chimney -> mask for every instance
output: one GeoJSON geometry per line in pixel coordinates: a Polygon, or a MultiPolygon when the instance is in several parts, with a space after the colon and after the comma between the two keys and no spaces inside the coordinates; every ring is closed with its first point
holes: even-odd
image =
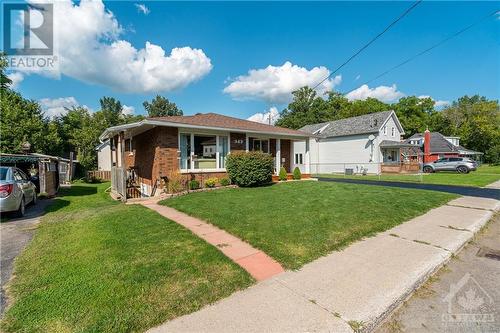
{"type": "Polygon", "coordinates": [[[431,137],[430,132],[427,128],[426,131],[424,133],[424,163],[430,162],[430,145],[431,137]]]}

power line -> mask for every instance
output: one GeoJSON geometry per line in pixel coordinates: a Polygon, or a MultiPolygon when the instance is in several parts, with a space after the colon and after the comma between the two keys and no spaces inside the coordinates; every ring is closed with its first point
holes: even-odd
{"type": "Polygon", "coordinates": [[[456,32],[453,34],[435,44],[420,52],[398,64],[367,81],[357,88],[353,89],[343,95],[346,95],[358,89],[362,86],[370,83],[396,69],[425,54],[447,42],[463,33],[477,25],[492,16],[497,15],[500,11],[496,10],[495,11],[483,17],[477,21],[456,32]]]}
{"type": "Polygon", "coordinates": [[[373,38],[366,44],[354,54],[338,67],[326,77],[313,87],[313,91],[315,89],[325,81],[337,72],[368,47],[380,37],[404,17],[412,10],[418,5],[422,2],[422,0],[418,0],[411,6],[407,9],[396,19],[392,22],[381,32],[373,38]]]}

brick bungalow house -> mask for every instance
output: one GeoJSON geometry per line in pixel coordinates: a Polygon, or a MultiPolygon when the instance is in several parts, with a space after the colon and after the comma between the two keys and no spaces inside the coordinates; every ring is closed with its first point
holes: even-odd
{"type": "Polygon", "coordinates": [[[417,133],[406,140],[406,143],[420,146],[423,152],[424,163],[428,163],[433,162],[441,158],[466,157],[472,158],[476,160],[480,159],[483,153],[471,150],[468,149],[460,145],[460,137],[447,137],[438,132],[431,132],[427,130],[423,133],[417,133]]]}
{"type": "MultiPolygon", "coordinates": [[[[310,133],[268,125],[212,113],[187,116],[177,116],[146,118],[142,121],[108,128],[100,137],[101,142],[110,139],[111,151],[112,191],[126,200],[127,184],[133,183],[138,184],[140,195],[147,196],[157,193],[156,189],[161,186],[161,179],[174,170],[178,170],[187,179],[205,179],[209,177],[226,177],[225,158],[232,151],[262,151],[271,154],[275,160],[275,171],[279,172],[280,167],[284,166],[287,172],[291,172],[294,166],[292,158],[293,154],[293,141],[305,141],[305,147],[309,147],[310,133]]],[[[305,149],[303,160],[305,174],[310,173],[309,148],[305,149]]]]}

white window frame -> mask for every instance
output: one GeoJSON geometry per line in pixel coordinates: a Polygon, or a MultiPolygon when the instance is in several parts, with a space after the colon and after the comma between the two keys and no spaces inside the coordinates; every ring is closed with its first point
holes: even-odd
{"type": "Polygon", "coordinates": [[[383,130],[383,134],[386,135],[387,135],[387,127],[388,126],[384,125],[383,130]]]}
{"type": "Polygon", "coordinates": [[[229,132],[225,133],[219,133],[199,131],[194,131],[196,132],[180,129],[179,128],[178,135],[178,148],[180,152],[181,146],[181,135],[190,135],[190,142],[191,146],[194,146],[194,136],[215,136],[216,140],[216,149],[215,147],[216,155],[216,168],[196,169],[194,166],[194,162],[193,158],[194,154],[194,151],[191,151],[189,156],[190,164],[190,169],[179,169],[181,173],[191,173],[214,172],[226,172],[226,168],[219,168],[220,161],[219,140],[220,137],[227,137],[227,154],[230,154],[231,140],[229,132]]]}
{"type": "Polygon", "coordinates": [[[395,127],[392,127],[391,130],[391,136],[394,137],[395,137],[395,127]]]}
{"type": "Polygon", "coordinates": [[[254,137],[250,137],[253,139],[252,144],[251,151],[256,151],[254,150],[255,142],[256,141],[260,141],[260,151],[266,153],[268,153],[268,155],[271,151],[270,143],[270,139],[269,138],[265,139],[267,138],[254,137]],[[268,145],[267,143],[268,150],[269,151],[265,152],[262,150],[262,143],[263,141],[267,141],[268,145]]]}

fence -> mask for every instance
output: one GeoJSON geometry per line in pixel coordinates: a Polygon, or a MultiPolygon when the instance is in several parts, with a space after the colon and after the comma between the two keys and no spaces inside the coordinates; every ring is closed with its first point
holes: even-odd
{"type": "Polygon", "coordinates": [[[122,198],[122,200],[125,200],[127,195],[126,190],[126,172],[124,168],[118,167],[112,167],[111,172],[111,190],[122,198]]]}
{"type": "Polygon", "coordinates": [[[389,163],[370,162],[366,163],[311,163],[311,174],[318,176],[336,177],[358,179],[403,181],[423,182],[422,164],[417,162],[393,162],[389,163]]]}
{"type": "Polygon", "coordinates": [[[91,171],[88,171],[87,173],[87,177],[88,179],[92,179],[92,178],[104,180],[109,181],[111,180],[111,171],[99,170],[95,170],[91,171]]]}

